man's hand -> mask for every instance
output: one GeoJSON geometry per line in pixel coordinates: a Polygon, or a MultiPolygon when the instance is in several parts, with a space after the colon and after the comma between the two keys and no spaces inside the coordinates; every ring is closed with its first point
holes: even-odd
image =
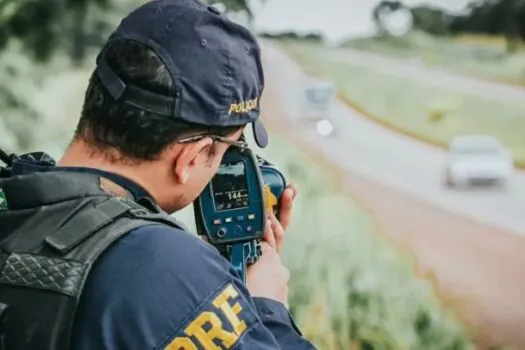
{"type": "Polygon", "coordinates": [[[275,248],[265,241],[261,242],[262,255],[256,263],[248,268],[246,281],[246,285],[252,297],[262,297],[278,301],[287,307],[289,271],[282,265],[281,259],[275,248]]]}
{"type": "Polygon", "coordinates": [[[297,195],[298,191],[296,187],[290,183],[284,191],[279,204],[279,209],[278,211],[279,219],[271,212],[268,217],[267,226],[263,239],[265,241],[279,253],[284,236],[284,232],[290,224],[293,206],[293,202],[297,195]]]}
{"type": "Polygon", "coordinates": [[[291,220],[292,209],[293,207],[293,203],[298,193],[297,187],[291,183],[286,187],[283,193],[280,200],[278,214],[279,215],[278,219],[282,226],[284,230],[286,230],[291,220]]]}
{"type": "Polygon", "coordinates": [[[296,187],[290,184],[284,191],[279,204],[279,221],[271,211],[267,221],[266,230],[262,241],[261,242],[262,255],[254,265],[248,268],[246,285],[252,296],[257,297],[263,297],[277,301],[287,306],[289,271],[282,264],[279,254],[278,255],[284,236],[284,231],[289,225],[293,206],[293,202],[298,192],[296,187]]]}

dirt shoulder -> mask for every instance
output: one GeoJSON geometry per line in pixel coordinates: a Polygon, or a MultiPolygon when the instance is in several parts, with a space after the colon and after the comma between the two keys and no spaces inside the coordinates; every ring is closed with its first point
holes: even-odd
{"type": "Polygon", "coordinates": [[[525,349],[525,237],[519,237],[504,231],[489,227],[422,201],[391,188],[349,172],[344,172],[335,164],[328,163],[312,146],[302,140],[296,133],[301,132],[298,126],[292,134],[291,126],[287,125],[282,110],[278,104],[270,102],[274,99],[270,78],[263,100],[263,111],[265,120],[272,132],[288,131],[283,133],[302,147],[327,169],[339,173],[341,189],[356,199],[374,214],[381,231],[395,244],[409,253],[414,259],[417,272],[434,282],[436,291],[443,302],[456,310],[461,318],[473,329],[480,344],[503,345],[510,346],[514,349],[525,349]]]}

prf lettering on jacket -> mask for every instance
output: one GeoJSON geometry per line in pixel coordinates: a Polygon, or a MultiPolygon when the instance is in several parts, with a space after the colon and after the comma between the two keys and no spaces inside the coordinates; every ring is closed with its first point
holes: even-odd
{"type": "Polygon", "coordinates": [[[184,330],[186,337],[178,337],[165,347],[165,350],[196,350],[200,349],[213,350],[229,349],[234,345],[247,328],[246,323],[239,318],[239,314],[243,309],[240,303],[232,300],[239,295],[231,283],[229,284],[213,299],[212,304],[215,310],[209,310],[201,312],[184,330]],[[221,313],[231,326],[227,328],[234,331],[226,330],[218,314],[221,313]],[[217,341],[221,346],[217,346],[217,341]]]}
{"type": "Polygon", "coordinates": [[[234,103],[230,105],[228,113],[230,115],[233,113],[240,113],[247,112],[258,107],[258,98],[259,97],[252,99],[240,102],[241,103],[234,103]]]}

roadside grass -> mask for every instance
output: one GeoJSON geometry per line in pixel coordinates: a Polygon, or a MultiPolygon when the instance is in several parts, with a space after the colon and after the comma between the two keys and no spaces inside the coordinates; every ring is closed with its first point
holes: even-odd
{"type": "Polygon", "coordinates": [[[426,64],[455,72],[508,83],[521,85],[525,84],[525,44],[514,54],[506,54],[506,43],[503,37],[495,37],[475,35],[460,35],[453,37],[435,37],[425,33],[414,31],[404,36],[396,38],[390,37],[372,37],[355,39],[347,42],[344,46],[355,49],[379,53],[404,58],[417,59],[426,64]]]}
{"type": "Polygon", "coordinates": [[[334,175],[329,173],[324,167],[316,163],[297,147],[292,145],[283,138],[274,135],[270,146],[262,155],[273,161],[300,189],[295,208],[294,219],[288,231],[284,251],[285,263],[292,273],[290,303],[291,309],[301,325],[306,336],[314,341],[320,349],[470,349],[471,345],[461,327],[450,313],[443,309],[434,295],[430,284],[414,277],[410,262],[393,248],[383,236],[379,235],[372,215],[337,189],[334,175]]]}
{"type": "MultiPolygon", "coordinates": [[[[336,188],[333,176],[284,138],[274,136],[270,147],[260,154],[277,164],[300,189],[294,212],[295,218],[288,231],[282,257],[292,273],[290,285],[290,308],[306,336],[321,349],[430,350],[454,350],[473,349],[466,332],[450,311],[444,309],[434,295],[430,283],[413,276],[411,264],[379,235],[372,216],[336,188]]],[[[65,72],[54,79],[46,79],[35,103],[38,108],[38,138],[33,138],[35,124],[33,118],[19,118],[18,130],[23,135],[27,130],[28,139],[22,140],[28,149],[45,148],[57,156],[66,144],[76,122],[89,70],[65,72]],[[66,100],[67,104],[58,109],[60,102],[66,100]]],[[[192,210],[191,206],[175,216],[194,228],[192,210]]],[[[9,136],[4,129],[2,138],[9,136]]]]}
{"type": "Polygon", "coordinates": [[[374,119],[393,128],[423,140],[445,147],[453,136],[464,133],[480,133],[491,134],[497,137],[510,149],[517,164],[525,166],[525,103],[513,104],[505,103],[476,96],[471,94],[452,91],[440,86],[405,77],[383,73],[370,68],[356,65],[331,58],[330,52],[315,44],[287,41],[283,41],[280,46],[310,74],[324,76],[330,79],[337,87],[342,98],[352,106],[374,119]]]}

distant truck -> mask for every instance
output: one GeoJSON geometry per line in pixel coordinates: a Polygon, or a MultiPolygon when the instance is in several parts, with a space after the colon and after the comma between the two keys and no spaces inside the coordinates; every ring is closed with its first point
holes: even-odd
{"type": "Polygon", "coordinates": [[[331,116],[336,93],[333,84],[327,81],[311,80],[305,84],[301,94],[301,115],[303,120],[308,121],[317,122],[323,120],[331,120],[331,116]]]}

